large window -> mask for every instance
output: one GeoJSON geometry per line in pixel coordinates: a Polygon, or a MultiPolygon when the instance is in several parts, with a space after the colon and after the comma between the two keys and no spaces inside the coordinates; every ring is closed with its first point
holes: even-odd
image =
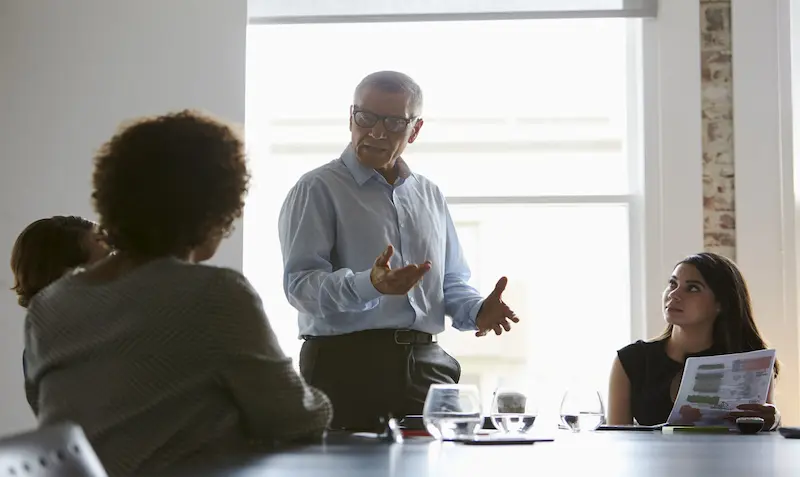
{"type": "Polygon", "coordinates": [[[472,283],[486,295],[502,275],[510,277],[505,299],[523,319],[508,335],[480,338],[448,328],[440,337],[441,344],[462,363],[464,382],[478,383],[487,399],[502,376],[522,375],[531,378],[541,387],[543,403],[553,404],[570,381],[578,380],[604,391],[614,351],[631,340],[632,294],[641,293],[641,277],[636,276],[642,248],[633,244],[643,221],[633,205],[642,189],[637,173],[643,160],[637,147],[639,67],[634,48],[640,19],[594,19],[345,24],[251,25],[248,32],[247,137],[255,180],[245,215],[245,272],[264,297],[266,309],[287,353],[296,357],[299,350],[296,315],[282,294],[282,266],[276,226],[284,196],[302,173],[338,157],[348,141],[348,112],[354,86],[369,72],[388,69],[406,72],[419,82],[425,94],[424,125],[419,138],[404,155],[413,170],[435,181],[446,195],[473,273],[472,283]]]}

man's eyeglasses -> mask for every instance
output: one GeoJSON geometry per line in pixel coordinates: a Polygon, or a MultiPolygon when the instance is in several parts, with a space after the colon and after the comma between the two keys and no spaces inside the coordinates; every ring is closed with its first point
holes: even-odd
{"type": "Polygon", "coordinates": [[[407,118],[378,115],[374,113],[353,108],[352,111],[352,116],[354,121],[359,127],[366,128],[373,128],[378,121],[382,120],[385,128],[388,132],[395,133],[404,132],[412,122],[418,118],[407,118]]]}

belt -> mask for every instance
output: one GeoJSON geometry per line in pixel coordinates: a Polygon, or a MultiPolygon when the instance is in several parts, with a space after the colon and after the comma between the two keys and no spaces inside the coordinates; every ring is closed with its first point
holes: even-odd
{"type": "Polygon", "coordinates": [[[342,335],[324,336],[301,335],[302,340],[316,340],[323,341],[364,340],[377,341],[384,340],[399,345],[424,345],[436,343],[438,342],[436,335],[414,330],[400,329],[379,329],[375,330],[368,330],[355,332],[342,335]]]}

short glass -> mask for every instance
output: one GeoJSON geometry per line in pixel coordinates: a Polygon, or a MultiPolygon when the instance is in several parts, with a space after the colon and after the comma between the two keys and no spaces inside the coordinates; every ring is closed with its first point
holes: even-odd
{"type": "Polygon", "coordinates": [[[423,421],[429,433],[435,438],[441,440],[452,440],[473,437],[482,424],[482,418],[479,391],[475,385],[450,384],[435,384],[430,386],[423,409],[423,421]]]}
{"type": "Polygon", "coordinates": [[[596,430],[599,426],[605,424],[605,407],[600,393],[596,390],[578,387],[566,391],[562,399],[560,411],[562,421],[572,432],[591,431],[596,430]]]}
{"type": "Polygon", "coordinates": [[[492,406],[490,415],[495,428],[502,432],[512,434],[523,434],[528,432],[533,428],[538,412],[538,405],[533,392],[525,386],[515,385],[497,387],[493,397],[492,406]]]}

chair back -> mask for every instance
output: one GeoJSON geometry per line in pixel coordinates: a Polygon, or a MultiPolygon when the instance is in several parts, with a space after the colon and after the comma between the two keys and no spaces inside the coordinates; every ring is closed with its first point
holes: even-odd
{"type": "Polygon", "coordinates": [[[72,423],[63,423],[7,437],[0,439],[0,477],[107,477],[107,474],[81,427],[72,423]]]}

